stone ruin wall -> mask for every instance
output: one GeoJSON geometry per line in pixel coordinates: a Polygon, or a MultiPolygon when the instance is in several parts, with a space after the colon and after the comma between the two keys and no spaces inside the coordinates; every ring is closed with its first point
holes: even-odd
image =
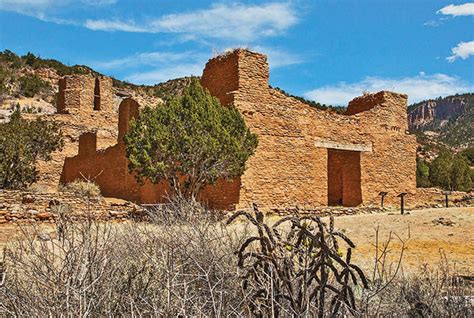
{"type": "Polygon", "coordinates": [[[104,149],[116,143],[117,137],[117,128],[118,117],[115,109],[116,99],[111,78],[103,76],[95,77],[91,75],[70,75],[59,78],[58,83],[59,91],[56,105],[58,113],[41,116],[46,120],[54,121],[60,125],[63,132],[65,144],[63,150],[53,153],[52,160],[47,162],[39,161],[37,166],[39,173],[39,179],[35,186],[46,191],[56,191],[60,182],[61,173],[64,163],[66,157],[74,157],[78,152],[79,138],[81,134],[89,131],[93,131],[99,136],[97,149],[104,149]],[[100,101],[100,109],[93,110],[98,97],[100,101]]]}
{"type": "MultiPolygon", "coordinates": [[[[61,175],[61,183],[67,183],[85,177],[92,180],[98,184],[104,196],[115,197],[141,203],[161,203],[167,201],[170,188],[166,182],[154,184],[146,180],[141,184],[136,180],[135,175],[129,172],[123,137],[128,129],[130,120],[138,116],[139,112],[139,104],[131,98],[127,98],[120,104],[119,109],[118,135],[116,144],[103,150],[97,150],[97,134],[93,132],[88,132],[81,135],[79,139],[79,147],[78,154],[65,159],[61,175]]],[[[213,208],[222,209],[234,209],[238,201],[238,196],[241,182],[237,179],[230,181],[220,180],[214,185],[205,187],[199,195],[198,199],[213,208]]]]}
{"type": "Polygon", "coordinates": [[[58,216],[59,209],[63,212],[68,212],[68,217],[73,220],[84,219],[91,216],[94,220],[106,221],[114,220],[117,221],[124,221],[130,219],[140,219],[143,215],[143,209],[133,203],[119,200],[111,200],[79,198],[72,194],[68,193],[29,193],[24,191],[10,190],[4,190],[0,192],[0,225],[4,223],[22,223],[41,222],[48,222],[53,223],[58,216]]]}
{"type": "MultiPolygon", "coordinates": [[[[252,202],[256,202],[267,208],[299,205],[303,207],[328,205],[328,150],[353,149],[360,153],[360,188],[362,204],[378,204],[380,200],[378,194],[381,190],[389,193],[385,199],[387,203],[399,203],[397,196],[400,192],[416,192],[416,144],[415,137],[407,134],[406,110],[407,96],[389,92],[381,92],[360,97],[353,101],[349,107],[349,116],[316,109],[269,87],[268,80],[268,64],[264,55],[242,50],[238,50],[228,55],[215,58],[207,64],[202,77],[202,84],[224,104],[233,103],[242,114],[251,130],[259,135],[259,145],[255,155],[247,162],[247,169],[241,179],[239,207],[245,208],[252,202]],[[224,68],[226,72],[226,78],[220,75],[224,68]]],[[[338,168],[344,170],[344,165],[338,168]]],[[[345,172],[350,172],[346,166],[345,172]]]]}
{"type": "MultiPolygon", "coordinates": [[[[246,208],[254,201],[266,210],[297,206],[309,208],[331,204],[356,205],[379,204],[379,191],[389,192],[384,201],[388,204],[398,204],[399,200],[396,196],[401,192],[415,193],[416,189],[416,144],[415,137],[407,134],[406,109],[407,95],[383,91],[378,93],[361,96],[350,103],[347,114],[342,114],[316,109],[269,87],[268,79],[269,75],[268,64],[264,55],[244,50],[237,51],[212,59],[206,64],[201,81],[204,86],[225,105],[234,104],[244,117],[247,124],[259,137],[259,145],[254,156],[249,159],[246,172],[241,178],[228,182],[221,180],[216,185],[207,187],[200,195],[200,199],[217,208],[246,208]]],[[[69,182],[84,176],[94,179],[100,186],[105,196],[117,197],[138,202],[164,202],[169,189],[165,183],[155,185],[148,182],[141,186],[128,171],[122,137],[128,126],[128,121],[138,114],[138,104],[129,98],[120,104],[118,144],[98,151],[96,133],[84,134],[80,137],[79,155],[66,158],[61,177],[61,182],[69,182]]]]}
{"type": "Polygon", "coordinates": [[[84,112],[96,110],[105,111],[113,111],[115,102],[114,94],[112,89],[113,83],[111,78],[102,76],[94,77],[90,75],[70,75],[62,77],[59,81],[59,90],[57,102],[57,113],[68,113],[72,111],[80,111],[84,112]]]}

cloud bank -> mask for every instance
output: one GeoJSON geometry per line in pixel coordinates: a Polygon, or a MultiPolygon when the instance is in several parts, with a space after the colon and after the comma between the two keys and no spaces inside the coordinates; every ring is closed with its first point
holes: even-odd
{"type": "Polygon", "coordinates": [[[466,4],[458,5],[454,5],[452,4],[448,5],[437,11],[438,14],[448,15],[455,16],[467,16],[474,15],[474,3],[464,3],[466,4]]]}
{"type": "Polygon", "coordinates": [[[164,15],[144,22],[126,21],[115,19],[87,20],[83,26],[92,30],[155,33],[173,33],[222,39],[246,41],[253,41],[260,38],[278,35],[297,23],[298,19],[295,9],[288,3],[281,3],[277,2],[258,5],[246,5],[238,3],[232,4],[217,4],[205,9],[182,13],[164,15]]]}
{"type": "Polygon", "coordinates": [[[419,75],[411,77],[406,77],[398,79],[379,77],[367,77],[360,82],[352,83],[341,82],[334,85],[323,86],[305,93],[305,97],[316,101],[322,103],[334,105],[346,105],[349,101],[365,92],[377,92],[383,90],[388,90],[408,94],[409,103],[414,103],[422,100],[459,93],[468,92],[474,90],[474,86],[466,83],[458,78],[443,74],[426,75],[422,71],[419,75]]]}

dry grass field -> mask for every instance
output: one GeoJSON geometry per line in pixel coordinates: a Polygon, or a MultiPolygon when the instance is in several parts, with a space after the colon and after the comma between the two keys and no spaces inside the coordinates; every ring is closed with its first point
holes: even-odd
{"type": "MultiPolygon", "coordinates": [[[[464,207],[462,208],[443,208],[416,210],[411,211],[406,215],[400,215],[397,211],[379,214],[365,214],[339,217],[335,219],[335,226],[344,231],[346,235],[352,239],[357,246],[354,252],[354,261],[366,268],[372,268],[377,238],[376,230],[378,227],[378,239],[380,248],[387,241],[391,233],[392,238],[389,247],[389,262],[396,262],[400,254],[401,249],[404,243],[403,269],[409,271],[415,271],[425,264],[432,266],[437,266],[444,256],[459,272],[465,275],[472,275],[474,268],[474,238],[472,230],[474,229],[474,207],[464,207]],[[441,217],[454,223],[451,225],[444,225],[437,222],[441,217]]],[[[20,230],[17,224],[0,224],[0,250],[5,245],[9,238],[19,234],[20,230]]],[[[54,237],[55,230],[54,225],[46,223],[40,226],[54,237]]],[[[276,221],[278,217],[270,217],[270,223],[276,221]]]]}

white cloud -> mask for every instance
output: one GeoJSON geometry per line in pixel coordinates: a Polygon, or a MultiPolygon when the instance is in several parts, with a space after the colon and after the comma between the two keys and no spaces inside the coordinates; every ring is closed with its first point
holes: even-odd
{"type": "MultiPolygon", "coordinates": [[[[95,68],[102,71],[113,70],[119,70],[121,71],[128,70],[139,69],[147,68],[152,69],[140,72],[135,72],[125,77],[126,80],[137,84],[153,84],[175,78],[180,77],[194,75],[201,75],[205,64],[212,55],[202,52],[191,51],[177,52],[172,52],[143,52],[111,60],[95,62],[89,63],[95,68]]],[[[268,55],[270,66],[274,68],[282,67],[304,62],[301,57],[290,53],[269,47],[256,46],[252,49],[268,55]]]]}
{"type": "Polygon", "coordinates": [[[85,27],[92,30],[111,31],[134,32],[147,32],[147,29],[143,28],[139,26],[135,25],[135,23],[131,21],[107,20],[87,20],[84,24],[85,27]]]}
{"type": "Polygon", "coordinates": [[[121,21],[116,19],[108,20],[87,20],[83,26],[93,30],[114,31],[160,33],[177,33],[191,35],[197,35],[211,38],[250,41],[263,37],[274,36],[280,34],[298,22],[298,18],[294,9],[289,3],[282,3],[276,2],[259,5],[246,5],[237,3],[228,5],[226,4],[216,4],[207,9],[193,11],[186,13],[168,14],[147,22],[139,23],[132,21],[121,21]]]}
{"type": "Polygon", "coordinates": [[[422,72],[416,76],[397,79],[378,77],[367,77],[360,82],[352,83],[341,82],[337,84],[325,86],[306,92],[305,97],[321,103],[336,105],[346,105],[349,101],[365,92],[376,92],[386,90],[407,94],[409,99],[409,103],[412,103],[431,98],[459,93],[469,92],[474,90],[474,86],[466,83],[458,78],[443,74],[426,75],[422,72]]]}
{"type": "Polygon", "coordinates": [[[92,63],[93,66],[98,68],[105,69],[122,69],[135,67],[142,66],[160,66],[164,64],[174,63],[179,61],[195,59],[198,54],[190,51],[185,52],[181,52],[177,53],[173,52],[149,52],[139,53],[129,56],[108,61],[92,63]]]}
{"type": "Polygon", "coordinates": [[[458,58],[465,59],[469,58],[472,55],[474,55],[474,41],[469,41],[471,42],[461,42],[455,47],[451,49],[452,53],[452,55],[446,58],[449,62],[453,62],[454,61],[458,58]]]}
{"type": "Polygon", "coordinates": [[[181,77],[194,75],[199,76],[202,74],[203,64],[199,63],[195,64],[191,63],[189,64],[181,64],[154,70],[146,72],[138,72],[130,75],[125,78],[127,81],[138,84],[144,84],[151,85],[173,79],[181,77]]]}
{"type": "Polygon", "coordinates": [[[78,25],[79,23],[75,21],[63,19],[51,16],[51,11],[73,5],[82,6],[102,6],[115,4],[118,0],[60,0],[62,1],[54,0],[0,0],[0,10],[14,12],[24,15],[33,17],[46,22],[51,22],[59,24],[67,24],[78,25]]]}
{"type": "Polygon", "coordinates": [[[193,51],[185,51],[183,52],[143,52],[120,58],[107,61],[90,63],[99,70],[118,70],[122,72],[126,71],[128,75],[124,76],[125,80],[138,84],[154,84],[176,78],[193,75],[200,76],[202,72],[205,63],[209,57],[209,54],[201,53],[193,51]]]}
{"type": "Polygon", "coordinates": [[[35,16],[40,13],[43,13],[44,11],[52,6],[54,6],[55,2],[54,0],[36,0],[38,1],[32,0],[0,0],[0,10],[17,12],[18,13],[26,15],[30,15],[35,16]]]}
{"type": "Polygon", "coordinates": [[[457,16],[465,16],[474,15],[474,3],[464,3],[466,4],[456,5],[451,4],[449,5],[444,7],[438,11],[437,12],[438,14],[451,15],[456,17],[457,16]]]}

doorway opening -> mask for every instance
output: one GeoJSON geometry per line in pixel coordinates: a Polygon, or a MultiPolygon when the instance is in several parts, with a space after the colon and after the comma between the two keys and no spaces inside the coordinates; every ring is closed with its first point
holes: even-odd
{"type": "Polygon", "coordinates": [[[341,206],[353,207],[362,203],[361,178],[360,151],[355,151],[331,149],[328,148],[327,178],[328,184],[328,192],[327,194],[329,206],[341,206]]]}

